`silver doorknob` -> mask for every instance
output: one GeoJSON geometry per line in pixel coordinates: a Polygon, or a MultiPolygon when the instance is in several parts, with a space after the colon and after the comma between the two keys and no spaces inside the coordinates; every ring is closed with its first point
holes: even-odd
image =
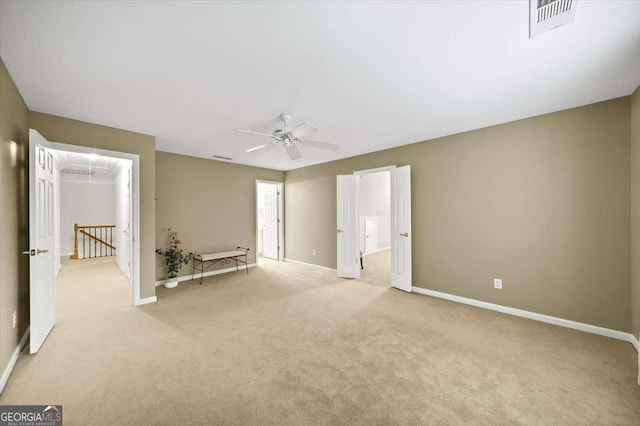
{"type": "Polygon", "coordinates": [[[340,233],[345,232],[341,229],[337,229],[337,233],[340,233]]]}
{"type": "Polygon", "coordinates": [[[37,254],[37,255],[45,253],[47,253],[50,251],[46,249],[38,249],[36,250],[37,254]]]}
{"type": "Polygon", "coordinates": [[[22,254],[25,255],[29,255],[30,253],[30,251],[28,250],[26,251],[22,251],[22,254]]]}
{"type": "Polygon", "coordinates": [[[400,236],[407,237],[410,235],[406,232],[405,233],[401,233],[400,236]]]}

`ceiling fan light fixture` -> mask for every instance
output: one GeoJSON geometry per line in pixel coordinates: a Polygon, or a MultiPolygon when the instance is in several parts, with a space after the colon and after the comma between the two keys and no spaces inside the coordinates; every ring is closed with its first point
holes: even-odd
{"type": "Polygon", "coordinates": [[[268,143],[253,147],[245,150],[247,152],[252,152],[263,148],[273,144],[280,143],[293,161],[302,157],[298,147],[301,145],[327,150],[338,151],[339,145],[330,143],[310,140],[305,138],[319,130],[316,126],[305,121],[293,128],[289,128],[289,122],[293,119],[290,113],[282,113],[279,117],[283,124],[283,126],[274,129],[271,134],[264,133],[251,130],[234,129],[235,131],[268,137],[272,140],[268,143]]]}
{"type": "Polygon", "coordinates": [[[285,127],[288,123],[288,122],[292,120],[292,115],[288,113],[283,113],[281,114],[280,115],[280,119],[285,123],[285,127]]]}

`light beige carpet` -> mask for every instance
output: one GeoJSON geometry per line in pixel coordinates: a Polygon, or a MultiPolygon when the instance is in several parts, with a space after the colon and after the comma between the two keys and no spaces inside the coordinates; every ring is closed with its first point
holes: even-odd
{"type": "Polygon", "coordinates": [[[174,290],[158,288],[159,303],[138,308],[129,307],[129,288],[114,263],[67,267],[60,274],[58,323],[37,356],[22,355],[0,400],[1,404],[64,404],[65,425],[155,424],[461,424],[527,424],[564,425],[587,424],[640,424],[640,389],[636,384],[636,352],[628,343],[392,289],[377,279],[341,280],[328,271],[302,265],[262,260],[259,269],[210,277],[201,286],[194,282],[183,282],[174,290]]]}
{"type": "Polygon", "coordinates": [[[389,287],[391,286],[390,281],[391,277],[390,266],[391,268],[390,251],[388,250],[366,255],[362,258],[362,265],[360,281],[371,283],[377,283],[389,287]]]}

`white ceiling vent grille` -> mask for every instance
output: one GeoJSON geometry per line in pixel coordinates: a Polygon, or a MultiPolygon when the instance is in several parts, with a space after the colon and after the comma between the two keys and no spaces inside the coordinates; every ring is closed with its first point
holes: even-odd
{"type": "Polygon", "coordinates": [[[530,0],[530,38],[532,38],[563,25],[568,24],[572,22],[575,14],[577,0],[530,0]]]}
{"type": "Polygon", "coordinates": [[[66,174],[77,175],[81,175],[92,176],[96,173],[95,172],[91,170],[77,169],[64,168],[60,170],[60,173],[66,174]]]}

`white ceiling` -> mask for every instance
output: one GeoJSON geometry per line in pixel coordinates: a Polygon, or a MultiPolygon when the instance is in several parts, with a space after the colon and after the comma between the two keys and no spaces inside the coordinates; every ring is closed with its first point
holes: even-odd
{"type": "Polygon", "coordinates": [[[214,154],[233,157],[235,162],[286,170],[628,95],[640,84],[640,1],[579,1],[574,23],[533,39],[528,39],[528,1],[322,2],[52,2],[2,0],[0,8],[0,53],[30,109],[154,135],[160,150],[210,158],[214,154]],[[301,146],[303,159],[292,161],[278,145],[248,154],[244,150],[263,142],[259,136],[236,133],[233,128],[270,132],[281,112],[293,113],[293,125],[306,120],[320,128],[313,138],[342,145],[339,152],[328,152],[301,146]]]}

